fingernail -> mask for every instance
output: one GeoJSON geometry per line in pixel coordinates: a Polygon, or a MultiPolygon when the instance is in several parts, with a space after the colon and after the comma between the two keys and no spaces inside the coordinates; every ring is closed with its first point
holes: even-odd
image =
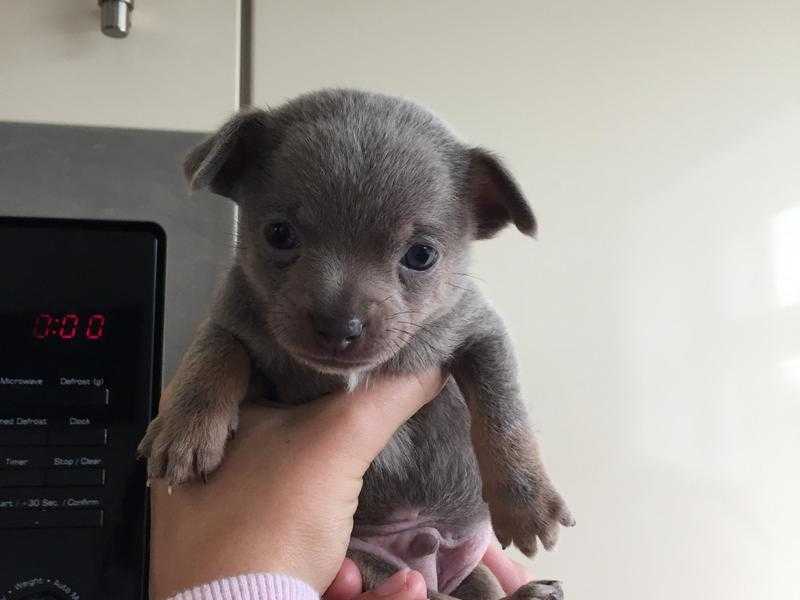
{"type": "Polygon", "coordinates": [[[406,580],[405,589],[411,594],[412,598],[422,600],[427,598],[427,586],[424,578],[420,572],[416,571],[410,571],[407,576],[406,580]]]}
{"type": "Polygon", "coordinates": [[[406,583],[409,573],[409,569],[402,569],[385,580],[379,585],[372,590],[378,596],[389,596],[403,591],[406,587],[406,583]]]}

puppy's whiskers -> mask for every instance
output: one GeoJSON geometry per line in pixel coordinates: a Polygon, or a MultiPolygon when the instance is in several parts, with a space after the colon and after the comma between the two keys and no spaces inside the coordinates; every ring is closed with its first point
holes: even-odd
{"type": "Polygon", "coordinates": [[[406,314],[414,314],[419,313],[422,311],[413,310],[410,310],[406,311],[402,311],[386,317],[387,319],[391,319],[397,316],[403,315],[406,314]]]}
{"type": "MultiPolygon", "coordinates": [[[[412,339],[419,341],[427,347],[433,354],[433,356],[440,356],[449,353],[439,348],[420,334],[424,332],[424,329],[419,329],[415,332],[410,332],[403,329],[389,329],[389,330],[408,337],[408,339],[404,341],[406,345],[405,347],[414,350],[422,362],[423,357],[419,354],[419,350],[410,343],[412,339]]],[[[427,363],[428,361],[423,361],[427,363]]]]}
{"type": "Polygon", "coordinates": [[[400,324],[413,326],[426,332],[435,337],[437,334],[433,330],[426,326],[421,324],[405,321],[396,321],[400,324]]]}
{"type": "Polygon", "coordinates": [[[389,300],[394,297],[394,295],[396,294],[392,293],[384,299],[379,303],[378,302],[378,306],[381,306],[389,300]]]}
{"type": "Polygon", "coordinates": [[[454,284],[448,280],[445,283],[450,286],[457,289],[464,291],[469,291],[469,289],[465,287],[454,284]]]}
{"type": "Polygon", "coordinates": [[[432,338],[436,340],[438,333],[426,326],[418,323],[398,321],[398,323],[418,328],[414,333],[414,337],[427,346],[436,353],[443,354],[450,354],[448,352],[438,346],[421,334],[422,331],[426,333],[432,338]]]}
{"type": "Polygon", "coordinates": [[[413,353],[418,360],[422,365],[426,365],[431,361],[425,360],[424,356],[420,352],[414,345],[410,343],[414,337],[411,333],[403,330],[391,329],[389,330],[395,332],[401,335],[406,335],[407,339],[400,338],[404,344],[403,348],[413,353]]]}
{"type": "Polygon", "coordinates": [[[467,277],[486,283],[486,280],[480,277],[473,274],[460,272],[448,272],[448,274],[453,275],[464,277],[467,277]]]}

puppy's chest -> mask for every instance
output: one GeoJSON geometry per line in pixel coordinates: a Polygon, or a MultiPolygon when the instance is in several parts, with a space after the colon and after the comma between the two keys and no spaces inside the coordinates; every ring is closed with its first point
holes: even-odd
{"type": "Polygon", "coordinates": [[[468,411],[455,385],[452,381],[440,395],[402,426],[371,465],[365,476],[356,519],[357,523],[376,525],[383,523],[398,510],[413,509],[435,524],[473,522],[483,516],[483,503],[480,493],[480,477],[470,437],[468,411]]]}
{"type": "Polygon", "coordinates": [[[251,375],[249,398],[257,402],[273,403],[290,406],[304,404],[318,399],[328,394],[344,389],[345,385],[343,378],[319,373],[287,362],[282,364],[269,363],[265,366],[257,360],[258,369],[251,375]]]}
{"type": "MultiPolygon", "coordinates": [[[[469,412],[458,387],[452,378],[439,395],[401,427],[366,472],[355,523],[382,525],[399,509],[415,509],[432,523],[447,526],[478,522],[487,515],[482,498],[480,475],[471,442],[469,412]]],[[[348,383],[343,377],[321,374],[289,362],[278,364],[274,360],[254,379],[251,397],[289,405],[295,405],[314,400],[325,394],[346,388],[348,383]]],[[[361,377],[358,385],[365,384],[361,377]]]]}

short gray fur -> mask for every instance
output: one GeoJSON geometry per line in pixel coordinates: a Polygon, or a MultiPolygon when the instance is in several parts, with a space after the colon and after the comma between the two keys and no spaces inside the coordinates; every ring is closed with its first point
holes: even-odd
{"type": "MultiPolygon", "coordinates": [[[[416,372],[443,365],[453,376],[441,394],[407,422],[368,470],[355,519],[354,535],[388,524],[399,511],[417,511],[420,523],[459,538],[491,519],[497,538],[532,555],[539,540],[548,550],[555,544],[560,527],[575,523],[541,463],[520,394],[515,356],[502,322],[467,275],[470,244],[513,223],[524,234],[535,235],[537,221],[510,173],[489,152],[464,145],[432,113],[413,103],[388,96],[348,90],[327,90],[300,97],[270,112],[253,110],[237,115],[189,154],[184,167],[192,188],[206,188],[235,200],[240,208],[237,257],[207,321],[199,331],[174,380],[172,401],[152,424],[139,449],[149,458],[149,474],[177,484],[212,471],[221,462],[227,437],[236,428],[238,407],[256,381],[269,400],[295,405],[356,384],[377,373],[416,372]],[[431,249],[438,259],[425,269],[411,267],[406,251],[419,244],[431,249]]],[[[531,598],[556,596],[552,585],[519,591],[531,598]]],[[[458,588],[464,600],[487,595],[477,583],[458,588]]],[[[368,575],[371,561],[361,560],[368,588],[377,581],[368,575]]]]}
{"type": "Polygon", "coordinates": [[[205,316],[218,280],[232,260],[231,236],[234,226],[235,204],[206,193],[194,194],[191,198],[177,166],[188,148],[205,137],[198,133],[0,122],[0,215],[9,216],[134,220],[154,221],[165,229],[167,236],[167,268],[164,344],[164,380],[168,381],[200,320],[205,316]]]}

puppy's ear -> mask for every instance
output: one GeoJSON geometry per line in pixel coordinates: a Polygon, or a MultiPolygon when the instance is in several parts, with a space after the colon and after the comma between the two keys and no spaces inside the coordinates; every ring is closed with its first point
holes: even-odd
{"type": "Polygon", "coordinates": [[[208,188],[213,192],[222,196],[231,197],[237,180],[241,175],[245,167],[246,161],[255,160],[266,147],[269,139],[268,132],[268,114],[261,110],[248,110],[235,115],[214,134],[192,149],[185,159],[183,164],[185,176],[191,190],[208,188]]]}
{"type": "Polygon", "coordinates": [[[474,148],[469,151],[468,191],[476,223],[476,238],[481,239],[490,238],[511,222],[524,234],[535,237],[537,230],[536,219],[526,199],[512,176],[496,157],[487,151],[480,148],[474,148]]]}

